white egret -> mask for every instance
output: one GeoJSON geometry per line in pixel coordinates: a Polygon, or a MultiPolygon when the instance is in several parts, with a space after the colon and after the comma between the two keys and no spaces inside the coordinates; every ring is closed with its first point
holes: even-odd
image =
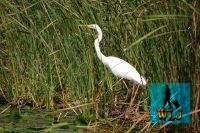
{"type": "Polygon", "coordinates": [[[140,75],[136,69],[131,65],[125,61],[119,58],[111,56],[106,57],[101,53],[99,45],[100,45],[100,41],[102,40],[102,31],[100,27],[96,24],[87,25],[87,27],[91,28],[96,30],[98,34],[98,36],[95,40],[94,43],[96,52],[98,57],[106,67],[108,67],[114,75],[120,78],[126,79],[132,81],[137,84],[142,85],[146,85],[147,83],[144,77],[140,75]]]}
{"type": "Polygon", "coordinates": [[[100,27],[96,24],[91,24],[86,26],[89,28],[94,29],[97,31],[98,35],[94,42],[95,49],[98,57],[106,67],[108,67],[114,75],[120,78],[129,80],[135,83],[135,84],[142,85],[146,85],[147,83],[147,82],[144,77],[140,75],[136,69],[131,65],[125,61],[119,58],[112,56],[105,57],[107,56],[105,56],[101,53],[99,45],[100,45],[100,41],[102,40],[102,31],[100,27]]]}

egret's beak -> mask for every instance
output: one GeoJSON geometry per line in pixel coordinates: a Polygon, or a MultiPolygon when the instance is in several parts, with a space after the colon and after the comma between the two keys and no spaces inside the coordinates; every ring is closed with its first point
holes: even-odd
{"type": "Polygon", "coordinates": [[[92,25],[87,25],[88,28],[92,28],[92,25]]]}
{"type": "Polygon", "coordinates": [[[80,25],[78,26],[83,27],[92,28],[92,25],[80,25]]]}
{"type": "Polygon", "coordinates": [[[88,27],[89,29],[89,25],[79,25],[79,27],[88,27]]]}

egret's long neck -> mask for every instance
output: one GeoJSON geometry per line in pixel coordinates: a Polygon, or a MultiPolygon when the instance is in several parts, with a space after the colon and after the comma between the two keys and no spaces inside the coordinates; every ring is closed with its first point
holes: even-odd
{"type": "Polygon", "coordinates": [[[98,38],[96,38],[94,43],[96,52],[99,59],[102,61],[104,65],[107,65],[106,57],[101,53],[99,45],[100,45],[100,41],[102,40],[102,32],[100,28],[98,29],[97,30],[98,34],[98,38]]]}

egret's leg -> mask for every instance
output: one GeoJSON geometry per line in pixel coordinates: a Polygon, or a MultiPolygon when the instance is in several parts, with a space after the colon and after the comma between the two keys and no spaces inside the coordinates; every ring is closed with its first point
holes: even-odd
{"type": "Polygon", "coordinates": [[[132,91],[131,94],[131,98],[129,106],[131,108],[133,104],[137,94],[139,86],[137,88],[133,85],[132,89],[130,90],[132,91]]]}
{"type": "Polygon", "coordinates": [[[124,111],[126,106],[126,103],[129,103],[131,99],[131,94],[132,92],[127,85],[128,83],[125,81],[123,81],[124,84],[127,90],[126,101],[125,99],[125,104],[122,106],[121,111],[124,111]]]}

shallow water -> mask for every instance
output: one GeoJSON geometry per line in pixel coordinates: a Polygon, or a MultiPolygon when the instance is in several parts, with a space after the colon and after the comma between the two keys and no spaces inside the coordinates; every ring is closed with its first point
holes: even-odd
{"type": "Polygon", "coordinates": [[[60,122],[57,122],[57,120],[58,114],[53,114],[52,112],[48,112],[44,110],[38,111],[34,110],[30,108],[19,109],[10,105],[0,105],[0,132],[9,132],[16,133],[39,132],[52,132],[56,133],[67,132],[77,132],[79,129],[76,127],[75,122],[75,117],[69,116],[67,115],[63,118],[58,121],[60,122]],[[7,109],[6,108],[8,109],[4,112],[3,110],[7,109]]]}

